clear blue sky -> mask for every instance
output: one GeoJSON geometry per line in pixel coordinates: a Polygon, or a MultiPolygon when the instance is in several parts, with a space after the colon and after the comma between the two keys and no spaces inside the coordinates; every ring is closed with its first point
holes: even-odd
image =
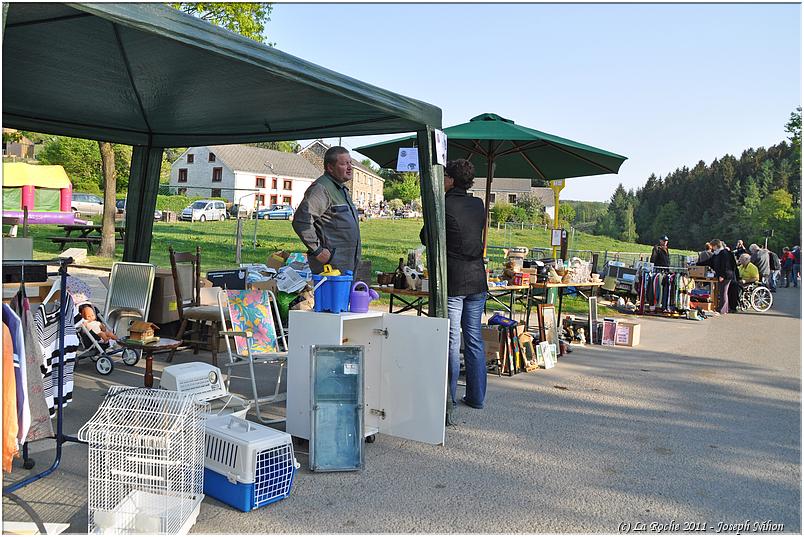
{"type": "MultiPolygon", "coordinates": [[[[793,4],[335,4],[275,4],[265,35],[278,49],[355,78],[442,108],[444,126],[459,124],[480,113],[493,112],[526,126],[628,156],[619,174],[572,179],[562,193],[562,199],[607,200],[621,181],[627,188],[641,187],[652,172],[663,177],[677,168],[715,159],[728,153],[738,157],[744,148],[775,145],[786,138],[784,126],[795,107],[801,104],[801,5],[793,4]]],[[[344,138],[344,145],[351,148],[395,136],[344,138]]]]}

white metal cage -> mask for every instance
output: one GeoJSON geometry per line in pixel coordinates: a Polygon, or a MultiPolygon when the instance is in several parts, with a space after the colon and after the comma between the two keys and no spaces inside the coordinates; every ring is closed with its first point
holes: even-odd
{"type": "Polygon", "coordinates": [[[90,533],[127,534],[173,534],[186,533],[195,521],[203,498],[204,439],[204,416],[207,405],[197,401],[193,395],[169,391],[113,386],[97,412],[79,431],[78,437],[89,444],[88,469],[88,525],[90,533]]]}

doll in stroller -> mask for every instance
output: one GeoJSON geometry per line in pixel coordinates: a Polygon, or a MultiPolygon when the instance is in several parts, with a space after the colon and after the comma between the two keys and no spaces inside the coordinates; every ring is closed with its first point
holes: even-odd
{"type": "Polygon", "coordinates": [[[118,337],[104,322],[97,307],[86,301],[78,307],[78,314],[75,319],[75,326],[79,337],[80,347],[78,358],[90,357],[95,363],[95,369],[102,375],[109,375],[114,369],[113,357],[120,353],[122,361],[129,366],[137,365],[140,357],[139,353],[131,349],[125,349],[115,344],[118,337]]]}

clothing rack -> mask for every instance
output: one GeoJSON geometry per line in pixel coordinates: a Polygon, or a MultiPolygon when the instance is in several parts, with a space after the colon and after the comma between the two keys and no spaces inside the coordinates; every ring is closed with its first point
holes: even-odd
{"type": "MultiPolygon", "coordinates": [[[[65,325],[67,321],[66,300],[61,299],[59,306],[60,310],[59,335],[59,349],[58,396],[56,406],[56,432],[54,438],[56,442],[56,452],[54,461],[49,468],[39,473],[5,487],[3,491],[4,495],[12,493],[34,482],[47,476],[56,470],[60,466],[62,451],[62,445],[67,442],[86,443],[73,436],[63,434],[63,394],[65,325]]],[[[3,261],[3,267],[20,267],[21,275],[21,286],[25,285],[24,271],[26,266],[42,266],[59,265],[58,273],[47,273],[48,276],[59,276],[60,290],[67,290],[67,266],[74,262],[70,256],[69,258],[40,261],[29,260],[15,261],[3,261]]],[[[33,468],[34,461],[28,457],[28,443],[24,442],[22,447],[24,468],[29,469],[33,468]]]]}
{"type": "MultiPolygon", "coordinates": [[[[650,272],[646,267],[640,267],[639,272],[640,290],[639,295],[639,307],[637,311],[639,315],[645,315],[645,292],[644,275],[650,272]]],[[[653,266],[652,272],[679,272],[688,273],[689,267],[657,266],[653,266]]]]}

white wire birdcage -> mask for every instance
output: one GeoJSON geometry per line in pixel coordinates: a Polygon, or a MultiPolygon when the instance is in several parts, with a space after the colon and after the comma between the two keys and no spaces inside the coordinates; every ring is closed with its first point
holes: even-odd
{"type": "Polygon", "coordinates": [[[88,472],[88,517],[89,533],[123,534],[173,534],[186,533],[195,521],[203,498],[204,444],[204,416],[207,405],[197,401],[193,395],[170,391],[113,386],[97,412],[79,431],[78,438],[89,443],[88,472]]]}

